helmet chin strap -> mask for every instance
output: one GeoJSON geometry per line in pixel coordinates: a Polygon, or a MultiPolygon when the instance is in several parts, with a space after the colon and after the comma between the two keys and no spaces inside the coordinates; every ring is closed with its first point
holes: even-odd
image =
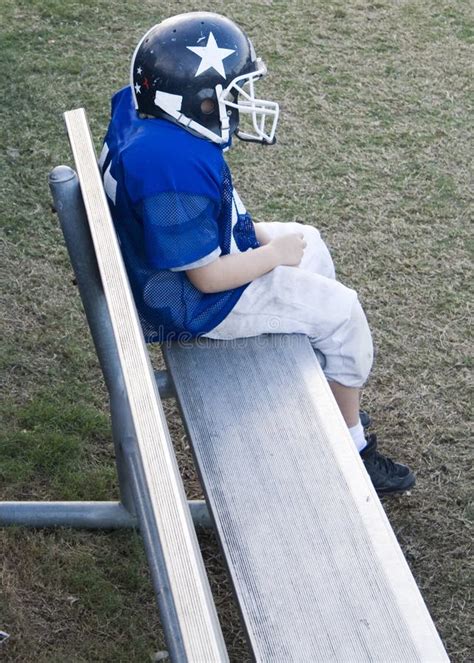
{"type": "Polygon", "coordinates": [[[174,119],[177,123],[199,135],[217,144],[226,144],[229,140],[229,129],[230,125],[226,107],[224,103],[219,100],[223,90],[222,85],[217,85],[215,89],[219,112],[219,117],[221,129],[221,137],[206,127],[185,115],[178,110],[169,106],[161,108],[165,113],[174,119]]]}
{"type": "Polygon", "coordinates": [[[218,103],[219,111],[219,116],[221,128],[221,142],[225,144],[229,141],[229,132],[230,128],[229,117],[227,113],[227,108],[225,104],[221,99],[223,89],[222,85],[218,84],[215,88],[216,98],[218,103]]]}
{"type": "Polygon", "coordinates": [[[240,131],[238,128],[235,132],[236,137],[242,141],[247,142],[258,143],[262,145],[274,145],[277,140],[275,135],[271,141],[263,137],[261,138],[254,137],[240,131]]]}
{"type": "Polygon", "coordinates": [[[169,114],[180,124],[186,128],[190,129],[197,134],[210,140],[215,143],[220,144],[224,142],[218,135],[213,132],[197,122],[186,116],[178,112],[169,114]]]}

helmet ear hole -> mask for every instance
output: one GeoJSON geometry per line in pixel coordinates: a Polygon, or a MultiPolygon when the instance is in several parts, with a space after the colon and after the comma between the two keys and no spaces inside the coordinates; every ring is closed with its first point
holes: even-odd
{"type": "Polygon", "coordinates": [[[202,100],[200,105],[200,109],[201,111],[204,115],[208,115],[212,114],[215,110],[216,106],[214,100],[210,98],[205,98],[207,99],[202,100]]]}

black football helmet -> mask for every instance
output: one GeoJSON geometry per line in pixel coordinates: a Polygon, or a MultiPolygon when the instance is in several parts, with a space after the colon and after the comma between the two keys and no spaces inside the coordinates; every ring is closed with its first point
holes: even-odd
{"type": "Polygon", "coordinates": [[[261,59],[257,58],[252,43],[244,32],[230,20],[218,14],[206,12],[191,12],[169,18],[151,28],[143,37],[135,50],[131,65],[131,86],[136,108],[142,114],[171,120],[198,135],[219,144],[227,144],[233,133],[243,140],[270,144],[275,142],[275,132],[279,111],[278,103],[256,99],[254,95],[254,82],[266,75],[266,68],[261,59]],[[249,114],[253,130],[247,133],[239,129],[239,113],[249,114]]]}

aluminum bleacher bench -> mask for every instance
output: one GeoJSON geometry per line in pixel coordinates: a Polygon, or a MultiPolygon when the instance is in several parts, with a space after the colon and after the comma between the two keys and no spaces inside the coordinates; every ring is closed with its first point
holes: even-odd
{"type": "Polygon", "coordinates": [[[206,523],[208,513],[204,504],[187,502],[159,397],[176,396],[196,461],[210,516],[225,558],[254,660],[277,663],[391,663],[434,663],[449,660],[379,500],[368,478],[307,338],[299,335],[274,335],[233,342],[202,340],[187,344],[171,343],[162,348],[168,372],[154,374],[142,334],[104,192],[84,111],[79,109],[64,114],[78,173],[62,165],[51,172],[50,184],[109,393],[122,503],[3,503],[0,507],[0,522],[105,527],[131,526],[137,521],[144,540],[171,659],[175,662],[220,663],[228,658],[192,522],[206,523]]]}

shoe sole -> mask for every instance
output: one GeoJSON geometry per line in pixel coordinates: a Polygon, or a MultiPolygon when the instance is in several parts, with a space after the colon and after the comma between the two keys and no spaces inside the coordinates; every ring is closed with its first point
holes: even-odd
{"type": "Polygon", "coordinates": [[[375,489],[379,496],[384,496],[391,495],[402,494],[411,490],[416,484],[416,480],[414,476],[412,482],[407,486],[398,488],[382,490],[375,489]]]}

